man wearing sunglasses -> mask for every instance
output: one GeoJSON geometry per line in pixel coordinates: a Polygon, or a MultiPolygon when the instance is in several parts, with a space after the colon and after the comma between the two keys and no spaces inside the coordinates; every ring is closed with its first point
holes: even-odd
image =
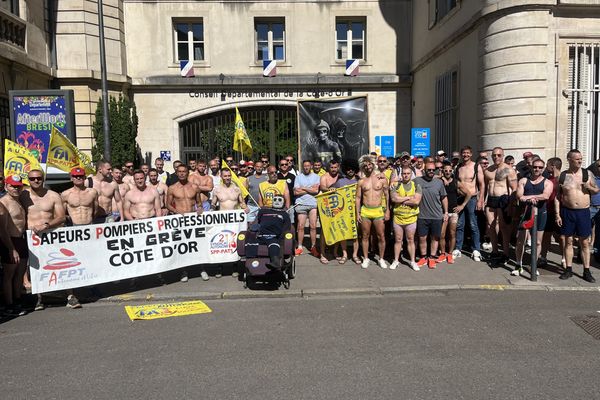
{"type": "MultiPolygon", "coordinates": [[[[553,184],[542,175],[545,168],[545,162],[538,158],[532,162],[531,176],[519,179],[516,196],[521,204],[521,214],[525,213],[526,209],[524,205],[528,204],[537,208],[537,257],[539,258],[541,250],[542,239],[544,234],[547,218],[547,201],[552,194],[553,188],[553,184]]],[[[527,229],[520,227],[517,234],[516,251],[517,268],[512,271],[510,275],[518,276],[523,274],[523,268],[522,263],[525,245],[527,229]]]]}
{"type": "MultiPolygon", "coordinates": [[[[38,234],[52,228],[63,227],[65,220],[65,212],[61,198],[57,192],[44,188],[44,174],[42,170],[33,169],[28,174],[28,179],[30,184],[30,188],[24,191],[22,197],[22,203],[27,211],[27,225],[29,229],[38,234]]],[[[36,311],[44,309],[41,296],[39,294],[35,308],[36,311]]]]}
{"type": "Polygon", "coordinates": [[[95,214],[98,207],[98,193],[95,189],[85,187],[84,182],[86,177],[85,172],[82,168],[76,167],[70,171],[71,182],[73,183],[73,187],[61,193],[61,198],[69,216],[67,225],[87,225],[92,223],[95,214]]]}
{"type": "Polygon", "coordinates": [[[123,178],[123,182],[127,183],[132,189],[135,185],[133,176],[134,166],[134,165],[132,161],[126,161],[123,165],[123,171],[124,175],[123,178]]]}
{"type": "Polygon", "coordinates": [[[484,171],[484,177],[486,185],[487,201],[485,210],[487,222],[487,226],[492,245],[492,257],[497,259],[499,258],[504,262],[508,260],[510,249],[509,245],[511,234],[511,218],[508,212],[511,199],[511,194],[516,191],[518,182],[516,171],[504,162],[504,150],[500,147],[495,147],[492,151],[492,157],[493,165],[488,168],[484,171]],[[499,249],[498,236],[500,232],[502,235],[502,245],[503,253],[501,257],[499,254],[499,249]]]}

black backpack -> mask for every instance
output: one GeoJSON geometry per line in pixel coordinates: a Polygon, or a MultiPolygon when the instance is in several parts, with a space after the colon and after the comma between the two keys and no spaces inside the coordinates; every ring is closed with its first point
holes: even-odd
{"type": "MultiPolygon", "coordinates": [[[[562,185],[563,185],[566,178],[567,171],[562,171],[559,177],[559,184],[562,185]]],[[[586,183],[587,182],[589,178],[589,174],[587,169],[582,169],[583,173],[582,174],[583,176],[582,183],[586,183]]]]}

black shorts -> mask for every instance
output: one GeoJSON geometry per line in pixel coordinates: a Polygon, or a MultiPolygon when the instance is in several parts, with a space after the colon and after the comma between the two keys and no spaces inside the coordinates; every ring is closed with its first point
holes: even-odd
{"type": "Polygon", "coordinates": [[[488,196],[486,206],[493,209],[500,209],[504,210],[508,207],[510,199],[508,195],[503,195],[501,196],[488,196]]]}
{"type": "Polygon", "coordinates": [[[424,237],[430,235],[436,238],[440,238],[441,234],[442,227],[443,221],[442,219],[425,219],[417,218],[417,236],[424,237]]]}
{"type": "MultiPolygon", "coordinates": [[[[27,242],[26,238],[20,237],[10,237],[14,247],[17,251],[21,260],[25,260],[28,259],[29,254],[27,242]]],[[[4,246],[0,246],[0,261],[4,264],[11,264],[11,255],[8,249],[4,246]]]]}

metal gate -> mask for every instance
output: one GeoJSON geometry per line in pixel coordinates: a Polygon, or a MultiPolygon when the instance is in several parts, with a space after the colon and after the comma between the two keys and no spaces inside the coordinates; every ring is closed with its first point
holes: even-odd
{"type": "Polygon", "coordinates": [[[582,154],[584,167],[600,157],[600,115],[598,111],[600,96],[600,43],[570,43],[569,48],[569,88],[567,92],[569,96],[568,104],[569,147],[579,149],[582,154]]]}
{"type": "MultiPolygon", "coordinates": [[[[253,154],[252,159],[256,160],[263,154],[267,155],[272,163],[288,154],[296,156],[298,152],[297,131],[297,112],[295,107],[266,107],[251,107],[239,109],[242,118],[253,148],[253,154]]],[[[241,159],[241,155],[233,151],[233,142],[235,115],[235,108],[199,117],[180,123],[180,152],[182,160],[187,163],[190,159],[201,159],[208,160],[218,156],[233,155],[236,160],[241,159]]],[[[249,159],[248,155],[243,154],[245,159],[249,159]]]]}

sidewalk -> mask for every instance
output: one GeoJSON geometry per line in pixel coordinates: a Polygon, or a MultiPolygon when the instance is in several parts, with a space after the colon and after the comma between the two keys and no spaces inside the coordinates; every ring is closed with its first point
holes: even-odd
{"type": "MultiPolygon", "coordinates": [[[[560,267],[560,257],[553,253],[547,269],[539,269],[540,275],[537,282],[532,282],[527,272],[521,277],[510,276],[511,267],[502,266],[492,269],[487,262],[473,262],[466,253],[453,264],[442,263],[432,270],[424,268],[417,272],[410,269],[407,264],[401,264],[397,270],[381,269],[372,261],[368,269],[364,270],[350,259],[342,266],[334,259],[327,265],[320,264],[319,260],[306,253],[296,258],[297,277],[291,281],[290,289],[268,286],[253,290],[244,288],[244,283],[228,274],[219,279],[214,277],[214,270],[206,269],[211,276],[209,281],[203,281],[199,276],[199,269],[189,268],[190,280],[186,283],[179,282],[180,270],[164,274],[167,285],[160,285],[155,277],[151,276],[137,279],[135,288],[131,289],[128,282],[100,285],[95,293],[101,302],[148,301],[166,301],[200,299],[262,298],[352,295],[378,295],[409,291],[436,290],[537,290],[552,291],[557,290],[600,291],[600,283],[592,284],[581,280],[582,266],[574,263],[574,277],[565,281],[559,279],[560,267]]],[[[592,262],[592,271],[596,279],[600,282],[600,269],[592,262]]]]}

